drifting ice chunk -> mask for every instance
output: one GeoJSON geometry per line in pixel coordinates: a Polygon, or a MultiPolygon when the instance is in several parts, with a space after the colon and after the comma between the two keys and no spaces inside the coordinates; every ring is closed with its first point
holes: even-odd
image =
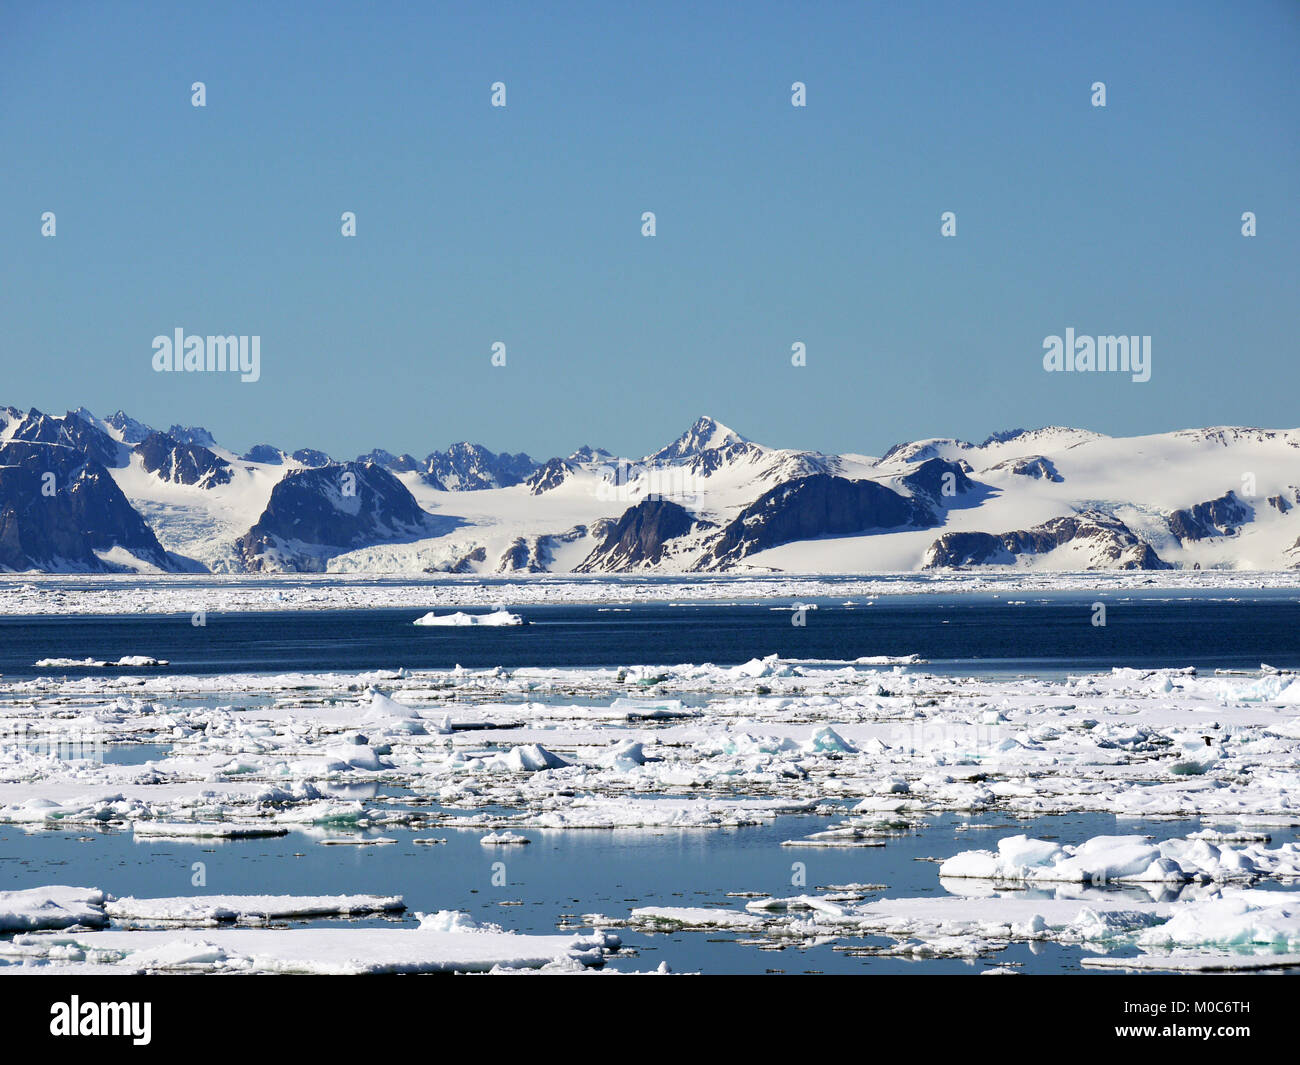
{"type": "Polygon", "coordinates": [[[1104,883],[1122,881],[1145,883],[1179,883],[1252,879],[1261,874],[1300,876],[1300,851],[1291,843],[1270,851],[1255,844],[1243,849],[1216,846],[1203,839],[1172,839],[1157,843],[1144,836],[1098,836],[1078,845],[1061,847],[1048,841],[1034,840],[1022,835],[1001,839],[997,851],[965,851],[950,858],[940,866],[940,877],[1059,883],[1104,883]]]}
{"type": "Polygon", "coordinates": [[[361,721],[369,726],[376,726],[385,732],[399,732],[414,735],[425,735],[428,729],[419,714],[415,709],[400,703],[376,689],[371,689],[371,701],[366,711],[361,717],[361,721]]]}
{"type": "Polygon", "coordinates": [[[857,748],[844,740],[831,726],[822,726],[814,731],[810,738],[803,744],[802,750],[809,754],[835,752],[856,753],[857,748]]]}
{"type": "Polygon", "coordinates": [[[377,771],[387,767],[381,762],[377,751],[366,742],[357,742],[328,748],[325,752],[328,769],[353,769],[377,771]]]}
{"type": "Polygon", "coordinates": [[[563,768],[572,764],[539,744],[529,744],[515,747],[500,759],[511,769],[518,772],[534,772],[543,770],[563,768]]]}
{"type": "Polygon", "coordinates": [[[1178,909],[1168,922],[1145,931],[1136,939],[1140,946],[1170,947],[1209,946],[1267,948],[1277,952],[1300,950],[1300,901],[1295,894],[1255,889],[1228,889],[1220,896],[1197,900],[1178,909]]]}
{"type": "Polygon", "coordinates": [[[489,833],[481,838],[480,843],[485,846],[496,845],[519,845],[531,843],[529,838],[520,834],[507,831],[489,833]]]}
{"type": "Polygon", "coordinates": [[[331,916],[347,916],[405,910],[405,904],[400,896],[347,895],[315,896],[218,895],[210,896],[150,898],[140,899],[129,897],[108,901],[104,911],[114,919],[191,925],[205,925],[254,919],[277,919],[331,916]]]}
{"type": "Polygon", "coordinates": [[[502,610],[497,610],[487,614],[470,614],[462,612],[440,615],[430,612],[415,620],[413,624],[420,626],[451,626],[455,627],[476,625],[487,626],[516,626],[524,624],[522,617],[502,610]]]}
{"type": "Polygon", "coordinates": [[[105,894],[97,889],[60,886],[48,886],[14,891],[0,891],[0,933],[46,929],[63,929],[76,925],[99,927],[107,923],[104,907],[105,894]]]}
{"type": "Polygon", "coordinates": [[[538,968],[552,964],[601,966],[607,952],[619,949],[619,937],[598,931],[566,935],[528,935],[497,931],[472,934],[417,928],[309,928],[301,929],[215,929],[203,932],[201,940],[172,931],[108,931],[22,935],[0,943],[0,954],[18,958],[59,962],[59,971],[75,971],[84,965],[109,964],[129,973],[155,969],[179,969],[184,971],[346,974],[374,973],[487,972],[495,967],[538,968]]]}
{"type": "Polygon", "coordinates": [[[420,930],[445,933],[467,933],[498,932],[502,930],[497,925],[481,925],[463,911],[453,910],[445,910],[430,914],[416,913],[420,930]]]}
{"type": "Polygon", "coordinates": [[[726,675],[735,679],[794,676],[794,670],[788,665],[782,664],[775,653],[762,659],[753,659],[741,665],[733,667],[725,671],[726,675]]]}
{"type": "Polygon", "coordinates": [[[630,914],[630,921],[634,924],[660,925],[665,924],[689,928],[730,928],[755,929],[762,926],[763,920],[751,914],[720,908],[657,906],[634,908],[630,914]]]}
{"type": "Polygon", "coordinates": [[[600,759],[601,764],[618,771],[627,772],[645,764],[647,760],[642,742],[628,739],[619,743],[609,750],[601,754],[600,759]]]}

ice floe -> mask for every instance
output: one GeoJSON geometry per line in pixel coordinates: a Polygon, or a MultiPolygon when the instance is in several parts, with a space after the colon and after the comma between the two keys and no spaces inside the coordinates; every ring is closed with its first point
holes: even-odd
{"type": "Polygon", "coordinates": [[[0,955],[15,961],[42,961],[73,973],[86,966],[108,966],[116,972],[292,973],[341,975],[375,973],[487,972],[497,968],[564,968],[570,965],[598,966],[621,944],[617,936],[599,931],[565,935],[529,935],[471,927],[413,928],[322,928],[266,929],[216,928],[199,931],[135,930],[27,933],[0,942],[0,955]]]}
{"type": "Polygon", "coordinates": [[[412,624],[420,626],[448,626],[453,627],[476,626],[498,627],[503,626],[518,626],[523,624],[523,617],[503,610],[498,610],[485,614],[471,614],[459,611],[450,614],[440,615],[430,612],[416,619],[412,624]]]}
{"type": "Polygon", "coordinates": [[[106,924],[107,920],[104,910],[105,895],[100,890],[61,886],[48,886],[29,889],[0,892],[0,933],[41,929],[61,929],[76,925],[95,926],[106,924]]]}
{"type": "Polygon", "coordinates": [[[1261,876],[1300,877],[1300,845],[1293,843],[1271,850],[1257,844],[1244,847],[1217,846],[1205,840],[1169,840],[1157,843],[1144,836],[1098,836],[1074,847],[1020,835],[999,840],[997,851],[966,851],[944,861],[939,871],[942,878],[968,878],[1045,883],[1098,883],[1127,882],[1178,883],[1197,881],[1252,880],[1261,876]]]}

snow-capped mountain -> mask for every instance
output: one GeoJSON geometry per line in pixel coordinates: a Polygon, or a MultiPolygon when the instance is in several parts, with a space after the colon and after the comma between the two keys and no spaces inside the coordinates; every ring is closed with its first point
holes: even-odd
{"type": "Polygon", "coordinates": [[[941,438],[900,443],[880,457],[771,448],[704,416],[671,443],[635,460],[586,445],[544,462],[463,442],[420,458],[375,448],[353,462],[337,462],[321,451],[260,444],[241,455],[223,447],[204,429],[176,425],[159,432],[119,411],[102,420],[83,407],[60,416],[0,407],[0,568],[13,571],[194,570],[221,572],[333,571],[406,573],[676,572],[699,571],[874,572],[966,567],[1055,569],[1300,568],[1300,430],[1217,427],[1124,439],[1063,427],[993,433],[980,444],[941,438]]]}
{"type": "Polygon", "coordinates": [[[456,525],[456,521],[424,512],[404,485],[377,463],[349,463],[294,470],[273,486],[267,506],[255,525],[235,543],[237,555],[249,571],[324,571],[330,558],[358,547],[381,542],[413,540],[437,535],[456,525]]]}
{"type": "Polygon", "coordinates": [[[482,445],[460,442],[451,445],[447,451],[434,451],[425,459],[425,474],[431,486],[440,486],[453,491],[479,490],[508,487],[520,483],[532,473],[538,465],[525,454],[493,453],[482,445]]]}

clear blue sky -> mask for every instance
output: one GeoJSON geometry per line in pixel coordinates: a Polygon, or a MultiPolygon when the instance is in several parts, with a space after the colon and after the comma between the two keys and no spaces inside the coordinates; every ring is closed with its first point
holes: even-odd
{"type": "Polygon", "coordinates": [[[316,446],[344,458],[374,446],[420,454],[462,438],[545,457],[588,443],[639,456],[669,440],[703,411],[771,445],[878,453],[897,440],[944,434],[979,439],[995,428],[1064,423],[1121,435],[1221,423],[1296,426],[1300,351],[1300,4],[1292,0],[1141,2],[998,2],[535,4],[0,3],[0,404],[129,412],[150,423],[205,424],[226,445],[316,446]],[[180,325],[192,332],[261,335],[261,382],[152,372],[151,339],[180,325]],[[1152,335],[1152,380],[1043,373],[1042,339],[1071,326],[1082,333],[1152,335]],[[508,107],[489,107],[489,85],[507,83],[508,107]],[[939,237],[942,211],[957,212],[958,236],[939,237]],[[40,237],[40,213],[57,212],[57,237],[40,237]],[[342,211],[357,212],[359,236],[340,236],[342,211]],[[790,106],[794,80],[807,82],[808,108],[790,106]],[[1259,236],[1240,236],[1244,210],[1257,212],[1259,236]],[[190,106],[190,84],[207,83],[207,108],[190,106]],[[507,343],[507,368],[490,366],[490,344],[507,343]],[[657,212],[658,236],[639,235],[644,210],[657,212]],[[1089,105],[1095,80],[1107,83],[1107,108],[1089,105]],[[808,366],[789,365],[794,341],[807,344],[808,366]]]}

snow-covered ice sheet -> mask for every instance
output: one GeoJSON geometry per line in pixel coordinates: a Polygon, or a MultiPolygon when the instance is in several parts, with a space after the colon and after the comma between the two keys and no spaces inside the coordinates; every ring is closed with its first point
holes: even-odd
{"type": "MultiPolygon", "coordinates": [[[[509,584],[493,589],[493,601],[485,602],[482,576],[376,577],[346,573],[266,575],[204,574],[200,581],[186,575],[74,576],[0,573],[0,613],[18,615],[51,614],[191,613],[199,608],[214,612],[392,608],[428,610],[496,606],[506,595],[511,606],[552,603],[707,602],[771,599],[786,603],[822,598],[863,602],[887,595],[978,592],[1008,594],[1021,598],[1038,592],[1071,591],[1117,592],[1158,589],[1174,591],[1300,589],[1300,575],[1294,570],[1211,570],[1038,572],[1020,569],[1007,572],[870,573],[851,577],[828,577],[802,571],[751,574],[599,577],[570,574],[512,574],[509,584]]],[[[934,530],[924,530],[920,550],[934,539],[934,530]]]]}

